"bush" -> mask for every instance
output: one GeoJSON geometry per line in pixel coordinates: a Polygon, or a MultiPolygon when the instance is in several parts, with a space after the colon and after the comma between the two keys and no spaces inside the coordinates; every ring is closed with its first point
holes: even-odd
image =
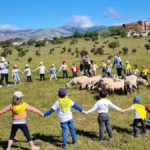
{"type": "Polygon", "coordinates": [[[28,61],[29,64],[32,60],[32,57],[29,57],[27,61],[28,61]]]}
{"type": "Polygon", "coordinates": [[[104,52],[103,48],[100,47],[99,49],[98,47],[94,53],[94,55],[98,55],[97,54],[99,55],[103,55],[104,53],[104,52]]]}
{"type": "Polygon", "coordinates": [[[117,52],[119,53],[120,56],[122,53],[122,51],[117,52]]]}
{"type": "Polygon", "coordinates": [[[123,50],[123,54],[126,55],[128,54],[128,48],[127,47],[123,47],[122,50],[123,50]]]}
{"type": "Polygon", "coordinates": [[[40,56],[41,55],[39,51],[37,49],[35,53],[36,56],[40,56]]]}
{"type": "Polygon", "coordinates": [[[83,57],[83,56],[88,54],[89,53],[85,50],[83,50],[80,52],[80,56],[83,57]]]}
{"type": "Polygon", "coordinates": [[[91,38],[90,37],[86,37],[85,40],[86,41],[91,41],[91,38]]]}
{"type": "Polygon", "coordinates": [[[114,57],[111,55],[110,55],[106,58],[109,60],[110,60],[114,57]]]}
{"type": "Polygon", "coordinates": [[[7,56],[7,52],[3,51],[2,53],[1,51],[1,56],[6,58],[7,56]]]}
{"type": "Polygon", "coordinates": [[[93,48],[91,50],[92,53],[96,51],[95,50],[97,49],[93,48]]]}
{"type": "Polygon", "coordinates": [[[72,51],[71,48],[68,48],[68,52],[70,53],[72,51]]]}
{"type": "Polygon", "coordinates": [[[137,49],[132,49],[132,53],[136,53],[137,51],[137,49]]]}
{"type": "Polygon", "coordinates": [[[115,49],[116,48],[120,46],[120,45],[118,41],[113,41],[108,44],[109,48],[113,49],[113,53],[115,49]]]}
{"type": "Polygon", "coordinates": [[[74,52],[72,52],[71,55],[74,55],[74,52]]]}
{"type": "Polygon", "coordinates": [[[26,55],[26,51],[20,51],[18,54],[19,57],[22,57],[26,55]]]}

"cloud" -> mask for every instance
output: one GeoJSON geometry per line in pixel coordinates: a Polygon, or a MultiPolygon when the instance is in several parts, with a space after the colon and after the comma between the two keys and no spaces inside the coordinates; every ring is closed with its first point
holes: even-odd
{"type": "Polygon", "coordinates": [[[20,29],[16,26],[9,24],[0,24],[0,30],[2,31],[7,30],[16,31],[14,30],[18,30],[20,29]]]}
{"type": "Polygon", "coordinates": [[[117,20],[122,18],[124,17],[120,15],[119,12],[118,12],[112,8],[111,7],[107,9],[104,13],[104,17],[110,17],[114,19],[115,20],[117,20]]]}
{"type": "Polygon", "coordinates": [[[68,19],[68,21],[69,23],[74,26],[79,26],[85,28],[94,26],[94,24],[90,19],[88,16],[79,16],[75,15],[73,16],[68,19]]]}

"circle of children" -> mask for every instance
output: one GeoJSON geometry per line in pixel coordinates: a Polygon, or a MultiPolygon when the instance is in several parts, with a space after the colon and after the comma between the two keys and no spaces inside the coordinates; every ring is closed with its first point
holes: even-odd
{"type": "MultiPolygon", "coordinates": [[[[56,110],[58,117],[60,121],[60,125],[62,130],[62,146],[65,150],[67,148],[68,136],[68,127],[71,134],[73,144],[77,146],[77,140],[75,127],[73,118],[71,108],[73,108],[86,115],[93,112],[97,110],[98,114],[98,118],[99,132],[100,132],[98,140],[100,144],[103,143],[104,137],[104,130],[106,126],[106,128],[109,136],[109,140],[112,141],[113,139],[112,129],[110,124],[109,113],[109,108],[113,108],[117,111],[124,113],[124,112],[133,111],[134,115],[133,128],[134,137],[137,138],[138,136],[138,126],[139,122],[142,126],[143,133],[146,133],[146,122],[149,122],[150,120],[146,120],[146,111],[150,111],[150,105],[144,106],[141,104],[141,100],[140,96],[135,96],[133,99],[133,105],[130,107],[125,109],[121,109],[110,101],[107,97],[107,91],[103,89],[99,91],[100,98],[92,108],[86,111],[77,104],[75,103],[68,97],[66,88],[59,88],[58,91],[58,99],[47,112],[43,112],[36,108],[28,104],[24,100],[24,94],[20,91],[15,91],[13,94],[13,99],[11,104],[0,110],[0,115],[1,115],[7,112],[12,112],[12,124],[11,131],[8,143],[7,150],[10,150],[11,148],[18,129],[21,129],[30,145],[32,150],[37,150],[41,148],[35,145],[32,140],[30,135],[26,121],[27,115],[27,111],[30,111],[44,117],[51,115],[56,110]]],[[[6,72],[2,72],[8,68],[8,64],[5,58],[1,58],[1,85],[4,78],[6,79],[6,83],[8,86],[8,69],[6,72]]],[[[89,59],[87,55],[82,58],[82,64],[80,68],[86,76],[92,73],[89,69],[89,59]]],[[[122,68],[121,59],[117,54],[114,59],[114,65],[116,65],[117,72],[118,76],[121,76],[121,72],[122,68]]],[[[38,70],[40,75],[40,80],[43,80],[46,68],[44,66],[42,62],[41,62],[39,67],[33,70],[35,71],[38,70]]],[[[27,64],[25,67],[25,73],[27,76],[27,81],[31,82],[31,72],[30,70],[27,75],[26,70],[29,70],[29,66],[27,64]]],[[[131,67],[128,61],[126,61],[126,68],[125,73],[126,75],[131,74],[131,67]]],[[[111,71],[110,73],[104,71],[108,66],[111,66],[109,61],[104,65],[105,62],[103,60],[102,64],[107,67],[101,70],[106,73],[109,77],[111,75],[111,71]]],[[[56,78],[56,70],[54,74],[53,69],[51,71],[51,75],[50,79],[56,78]]],[[[67,70],[63,70],[63,77],[67,77],[67,70]]],[[[134,70],[138,70],[135,72],[136,76],[139,72],[136,65],[134,70]]],[[[93,71],[94,71],[93,75],[96,75],[96,69],[94,69],[98,67],[93,67],[93,71]]],[[[63,69],[63,66],[67,64],[64,61],[60,69],[63,69]]],[[[90,65],[94,66],[96,65],[92,60],[90,65]]],[[[18,81],[17,77],[20,77],[15,75],[14,80],[18,81]]],[[[14,70],[19,68],[15,65],[14,65],[14,70]]],[[[12,71],[13,75],[19,73],[13,73],[16,71],[12,71]]],[[[52,63],[52,68],[56,67],[52,63]]],[[[148,77],[142,76],[146,79],[148,77]]],[[[78,74],[72,74],[75,76],[78,74]]],[[[144,67],[143,69],[145,69],[145,65],[144,67]]],[[[77,68],[76,70],[75,72],[77,72],[77,68]]],[[[16,81],[15,82],[16,85],[16,81]]]]}
{"type": "MultiPolygon", "coordinates": [[[[72,77],[76,77],[78,76],[79,68],[80,70],[82,75],[89,76],[89,77],[94,76],[96,76],[97,72],[98,66],[95,61],[89,59],[88,55],[87,54],[83,56],[79,67],[78,67],[75,62],[70,68],[69,70],[66,60],[63,61],[59,70],[55,67],[55,64],[51,64],[51,67],[49,71],[46,67],[45,67],[43,62],[41,61],[38,67],[33,70],[33,72],[37,71],[39,72],[40,80],[40,81],[45,80],[45,76],[46,72],[50,74],[50,80],[55,79],[57,79],[57,73],[62,71],[63,73],[63,78],[68,78],[68,71],[71,71],[72,73],[72,77]]],[[[108,59],[107,61],[102,60],[101,63],[101,72],[103,76],[106,76],[111,77],[112,75],[112,68],[116,67],[117,75],[118,77],[122,77],[122,72],[124,69],[124,74],[127,76],[133,74],[137,76],[137,77],[141,76],[144,79],[148,81],[147,74],[148,76],[148,68],[144,64],[141,68],[141,70],[139,70],[137,64],[134,64],[133,66],[133,70],[128,60],[125,62],[125,66],[123,70],[122,61],[119,55],[120,54],[116,54],[114,58],[113,65],[111,64],[111,60],[108,59]]],[[[13,66],[12,72],[12,76],[14,81],[14,85],[18,84],[16,83],[21,83],[20,73],[26,74],[25,75],[27,79],[27,82],[32,82],[31,71],[31,70],[28,64],[25,65],[25,67],[24,71],[21,71],[15,63],[13,66]]],[[[3,57],[1,57],[0,64],[0,76],[1,74],[0,83],[0,88],[1,88],[3,84],[3,80],[5,79],[6,84],[9,88],[9,62],[3,57]]]]}

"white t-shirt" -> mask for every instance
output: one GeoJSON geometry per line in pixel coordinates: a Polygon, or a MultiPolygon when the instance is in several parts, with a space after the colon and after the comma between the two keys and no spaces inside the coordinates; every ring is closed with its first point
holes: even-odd
{"type": "Polygon", "coordinates": [[[45,66],[41,66],[36,69],[37,70],[39,71],[39,74],[45,74],[46,68],[45,66]]]}
{"type": "Polygon", "coordinates": [[[25,75],[27,76],[31,76],[31,72],[30,68],[26,68],[25,71],[25,75]]]}
{"type": "Polygon", "coordinates": [[[99,113],[108,113],[110,107],[118,111],[122,111],[120,110],[122,109],[112,103],[110,100],[106,99],[100,99],[93,107],[92,109],[88,110],[87,114],[88,113],[91,113],[95,111],[96,109],[98,112],[99,113]]]}
{"type": "Polygon", "coordinates": [[[58,101],[56,102],[55,103],[52,107],[53,110],[57,111],[57,114],[60,120],[60,122],[65,122],[72,119],[73,118],[72,114],[71,109],[74,104],[74,103],[75,102],[71,101],[70,109],[69,107],[68,111],[64,112],[62,111],[60,105],[59,107],[59,102],[58,101]]]}
{"type": "Polygon", "coordinates": [[[7,62],[3,62],[0,64],[1,66],[0,65],[1,69],[1,74],[8,74],[9,73],[8,66],[9,68],[9,64],[7,62]]]}
{"type": "Polygon", "coordinates": [[[135,109],[133,104],[131,107],[130,107],[134,114],[134,119],[141,119],[141,118],[137,111],[135,109]]]}

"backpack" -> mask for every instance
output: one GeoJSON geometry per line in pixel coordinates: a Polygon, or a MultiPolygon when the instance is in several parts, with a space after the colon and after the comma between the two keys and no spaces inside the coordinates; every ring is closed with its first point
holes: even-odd
{"type": "Polygon", "coordinates": [[[146,107],[146,109],[149,113],[150,111],[150,104],[147,104],[146,107]]]}

